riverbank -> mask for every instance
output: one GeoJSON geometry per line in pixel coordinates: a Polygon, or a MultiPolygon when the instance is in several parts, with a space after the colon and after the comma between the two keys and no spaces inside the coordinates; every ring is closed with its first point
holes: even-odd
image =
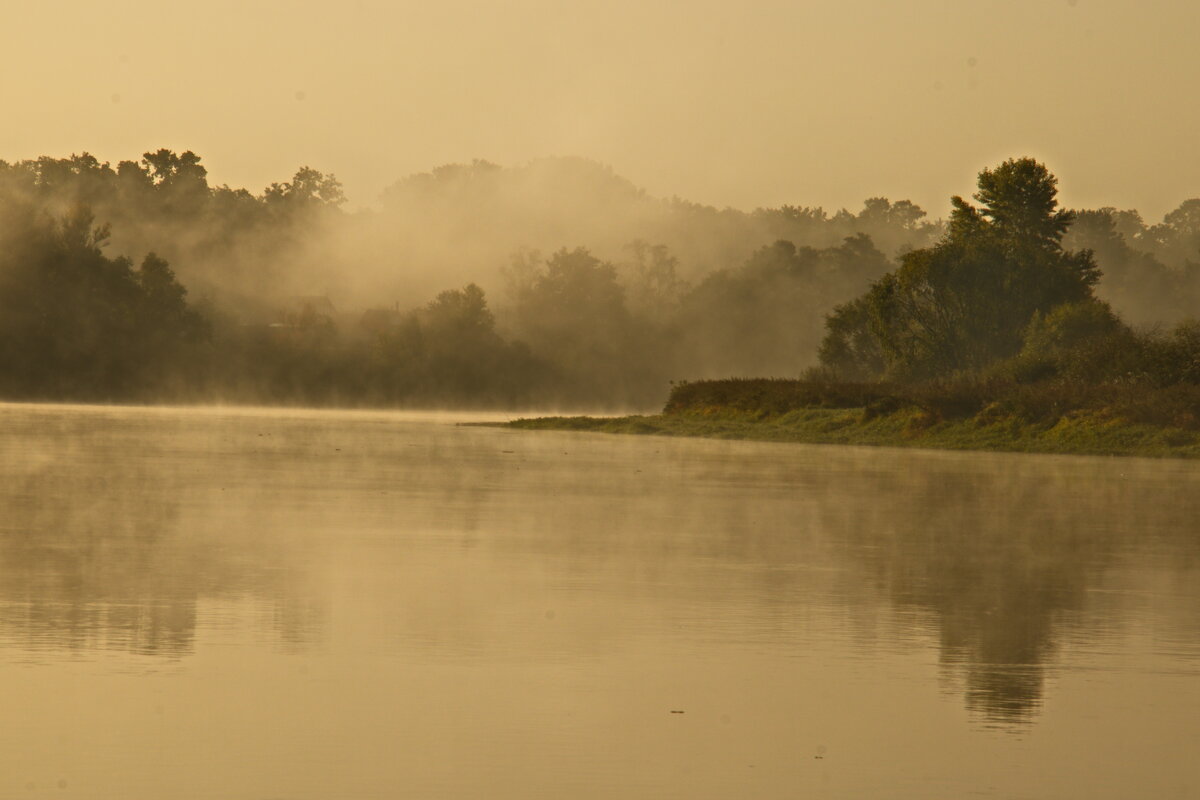
{"type": "Polygon", "coordinates": [[[1010,419],[986,423],[973,420],[931,422],[918,411],[898,412],[864,420],[864,409],[829,409],[811,408],[766,418],[745,412],[684,413],[612,418],[582,417],[556,417],[513,420],[504,426],[528,430],[560,430],[649,435],[683,436],[782,442],[1070,454],[1200,458],[1200,436],[1196,432],[1121,421],[1084,414],[1065,417],[1050,428],[1010,419]]]}
{"type": "Polygon", "coordinates": [[[980,399],[966,401],[964,391],[902,396],[886,387],[858,385],[831,386],[795,381],[713,381],[682,385],[673,391],[662,414],[619,417],[556,417],[520,419],[509,422],[506,427],[529,430],[560,430],[651,435],[684,436],[782,442],[1069,454],[1188,458],[1200,458],[1200,433],[1191,414],[1176,411],[1172,418],[1181,424],[1163,423],[1146,414],[1123,413],[1124,403],[1078,403],[1072,410],[1031,412],[1036,405],[1026,396],[1024,405],[980,399]]]}

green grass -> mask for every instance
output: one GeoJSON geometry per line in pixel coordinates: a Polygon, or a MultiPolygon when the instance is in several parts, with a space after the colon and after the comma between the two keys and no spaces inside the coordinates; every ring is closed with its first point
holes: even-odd
{"type": "Polygon", "coordinates": [[[945,420],[911,406],[887,413],[868,412],[863,408],[800,408],[777,414],[710,407],[709,409],[617,418],[557,417],[514,420],[506,426],[526,430],[563,430],[805,443],[1044,453],[1200,458],[1200,431],[1131,422],[1100,413],[1080,412],[1065,414],[1053,424],[1028,422],[1014,415],[981,415],[967,419],[945,420]]]}
{"type": "Polygon", "coordinates": [[[515,420],[507,426],[522,429],[587,431],[807,443],[1046,453],[1200,458],[1200,386],[1188,384],[1163,387],[1137,383],[1091,384],[1076,382],[1020,383],[969,378],[908,385],[772,379],[734,379],[677,383],[660,415],[612,418],[560,417],[515,420]]]}

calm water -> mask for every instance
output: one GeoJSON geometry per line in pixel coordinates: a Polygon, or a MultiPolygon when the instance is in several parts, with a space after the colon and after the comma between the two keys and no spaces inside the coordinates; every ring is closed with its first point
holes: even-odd
{"type": "Polygon", "coordinates": [[[1200,465],[1157,461],[912,452],[458,428],[452,418],[362,414],[0,407],[0,797],[157,798],[1196,798],[1200,787],[1200,465]]]}

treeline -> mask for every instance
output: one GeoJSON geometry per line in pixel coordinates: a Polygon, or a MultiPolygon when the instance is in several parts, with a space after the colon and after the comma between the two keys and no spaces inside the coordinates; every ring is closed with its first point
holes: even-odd
{"type": "Polygon", "coordinates": [[[288,181],[272,184],[258,193],[211,184],[200,156],[163,149],[112,165],[87,154],[0,164],[0,203],[18,198],[59,216],[82,204],[111,229],[110,249],[138,257],[153,250],[170,262],[188,289],[246,317],[270,313],[272,305],[293,296],[328,295],[342,308],[365,308],[384,299],[407,307],[429,299],[444,289],[478,283],[497,300],[505,287],[504,268],[514,253],[582,247],[618,267],[634,262],[629,245],[639,241],[667,247],[681,278],[694,283],[715,270],[739,266],[758,248],[780,239],[819,249],[838,245],[847,237],[865,233],[886,256],[935,241],[941,228],[912,203],[871,197],[857,213],[791,206],[747,212],[653,198],[594,162],[572,158],[546,159],[515,169],[484,163],[446,166],[403,179],[385,191],[379,209],[346,211],[344,192],[336,177],[304,166],[288,181]]]}
{"type": "Polygon", "coordinates": [[[36,396],[85,399],[139,396],[189,376],[190,369],[181,365],[194,359],[211,332],[208,320],[186,302],[184,290],[165,261],[152,253],[145,255],[137,269],[127,257],[109,258],[101,251],[108,237],[108,227],[94,227],[91,213],[82,206],[55,219],[36,208],[7,204],[0,229],[0,392],[7,397],[36,396]]]}
{"type": "MultiPolygon", "coordinates": [[[[821,368],[809,373],[815,383],[829,386],[876,387],[893,404],[920,406],[935,419],[973,417],[981,423],[1010,417],[1053,426],[1064,415],[1085,411],[1159,426],[1192,429],[1200,428],[1200,323],[1191,318],[1168,328],[1133,329],[1095,291],[1102,275],[1093,249],[1069,250],[1066,235],[1080,215],[1058,207],[1056,178],[1041,164],[1025,157],[980,172],[975,205],[955,196],[947,234],[934,246],[905,253],[896,269],[874,282],[865,294],[834,309],[820,351],[821,368]]],[[[878,395],[867,404],[868,410],[883,398],[878,395]]],[[[1160,241],[1178,243],[1160,232],[1160,241]]],[[[1147,255],[1142,264],[1158,263],[1147,255]]]]}
{"type": "Polygon", "coordinates": [[[329,253],[331,238],[346,218],[338,209],[344,201],[341,185],[334,177],[306,167],[297,170],[291,181],[273,183],[256,196],[244,189],[210,185],[200,157],[189,151],[180,154],[164,149],[144,154],[140,161],[122,161],[115,167],[86,153],[59,159],[47,157],[10,164],[0,161],[0,225],[19,208],[35,208],[56,219],[85,208],[109,232],[108,248],[136,258],[153,251],[171,263],[191,292],[218,299],[223,306],[241,314],[259,312],[269,300],[282,294],[296,293],[310,281],[312,263],[324,260],[334,269],[329,253]]]}
{"type": "Polygon", "coordinates": [[[1141,325],[1171,324],[1200,314],[1200,199],[1189,199],[1167,214],[1161,223],[1148,225],[1137,211],[1105,208],[1072,212],[1072,222],[1062,239],[1065,249],[1090,250],[1103,274],[1096,288],[1097,295],[1118,310],[1131,323],[1141,325]]]}
{"type": "Polygon", "coordinates": [[[1051,190],[1048,228],[1006,222],[988,199],[979,210],[959,200],[948,223],[932,222],[912,202],[870,198],[857,213],[786,206],[747,213],[652,198],[593,162],[557,158],[510,170],[483,162],[449,166],[396,183],[376,211],[347,212],[337,178],[306,167],[259,193],[211,185],[197,155],[161,150],[113,167],[87,155],[0,164],[0,393],[9,398],[210,401],[362,405],[657,406],[673,379],[752,375],[798,375],[820,357],[826,371],[857,379],[909,380],[979,370],[1013,358],[1007,369],[1042,375],[1080,369],[1073,337],[1090,342],[1104,325],[1137,343],[1103,365],[1163,359],[1161,343],[1186,340],[1188,331],[1150,336],[1129,329],[1098,296],[1168,319],[1185,317],[1198,275],[1189,253],[1200,252],[1200,201],[1188,201],[1158,226],[1146,226],[1134,212],[1057,210],[1052,175],[1006,173],[1027,162],[1010,162],[990,175],[1002,184],[1029,180],[1051,190]]]}
{"type": "MultiPolygon", "coordinates": [[[[1102,273],[1093,249],[1068,250],[1065,236],[1080,215],[1057,206],[1057,181],[1044,165],[1028,158],[1007,161],[978,175],[977,207],[955,196],[947,234],[933,246],[904,253],[897,268],[875,281],[864,295],[837,307],[827,320],[827,332],[819,350],[823,367],[841,378],[910,381],[969,374],[985,374],[1023,380],[1064,377],[1095,383],[1120,379],[1170,384],[1199,379],[1200,333],[1196,321],[1185,321],[1169,332],[1136,332],[1095,292],[1102,273]]],[[[1159,263],[1147,255],[1142,265],[1159,263]]],[[[1164,234],[1159,239],[1178,244],[1164,234]]],[[[1091,212],[1093,222],[1102,212],[1091,212]]]]}
{"type": "MultiPolygon", "coordinates": [[[[891,265],[867,233],[853,231],[858,222],[893,243],[930,235],[923,212],[910,204],[873,199],[858,216],[788,208],[751,215],[649,199],[606,171],[572,159],[512,172],[494,195],[450,169],[394,186],[380,212],[344,213],[337,178],[307,168],[259,193],[210,186],[199,156],[162,150],[111,166],[88,155],[0,164],[0,312],[6,314],[0,384],[5,397],[363,404],[620,405],[658,404],[672,377],[742,370],[794,372],[804,366],[820,337],[820,311],[855,294],[891,265]],[[738,264],[696,275],[668,245],[633,238],[617,248],[618,258],[606,260],[587,247],[492,251],[491,296],[474,280],[429,294],[424,302],[397,287],[428,282],[454,270],[364,260],[363,253],[385,240],[394,244],[393,262],[438,249],[444,261],[498,239],[487,231],[524,229],[520,243],[538,242],[547,217],[534,212],[575,191],[594,207],[605,190],[613,207],[627,194],[642,215],[651,203],[679,230],[723,217],[727,249],[738,250],[760,241],[738,264]],[[423,238],[380,232],[394,227],[403,196],[419,184],[426,195],[423,238]],[[833,232],[852,234],[821,248],[768,239],[768,230],[790,226],[825,242],[833,232]],[[440,242],[433,219],[465,221],[453,239],[440,242]],[[509,206],[510,184],[532,192],[531,174],[539,188],[535,199],[509,206]],[[330,291],[324,278],[339,276],[342,284],[374,287],[372,291],[330,291]],[[371,245],[338,249],[361,234],[371,245]]],[[[504,174],[499,168],[476,164],[471,174],[504,174]]],[[[600,225],[577,204],[574,209],[588,225],[600,225]]]]}

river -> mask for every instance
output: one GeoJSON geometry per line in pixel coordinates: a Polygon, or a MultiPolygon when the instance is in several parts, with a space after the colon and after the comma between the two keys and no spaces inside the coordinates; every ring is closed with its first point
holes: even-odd
{"type": "Polygon", "coordinates": [[[296,800],[414,798],[1196,798],[1200,789],[1200,465],[1176,461],[913,451],[519,431],[455,425],[481,415],[4,405],[0,418],[0,797],[292,799],[296,800]]]}

